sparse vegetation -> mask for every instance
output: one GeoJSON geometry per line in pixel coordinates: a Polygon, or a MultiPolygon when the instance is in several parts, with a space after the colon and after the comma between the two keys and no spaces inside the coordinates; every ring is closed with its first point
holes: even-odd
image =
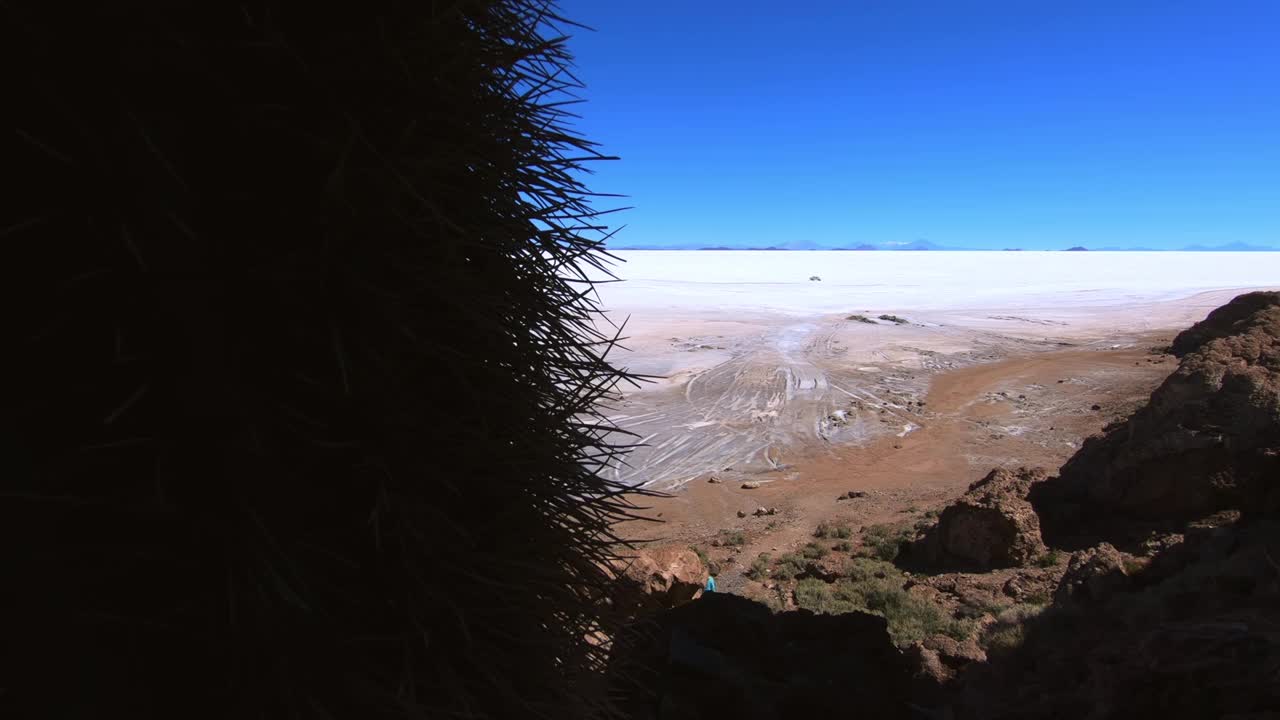
{"type": "Polygon", "coordinates": [[[835,525],[824,522],[819,524],[817,528],[814,532],[814,537],[821,539],[850,539],[853,535],[853,531],[848,525],[835,525]]]}
{"type": "Polygon", "coordinates": [[[879,524],[867,527],[863,531],[863,549],[870,556],[890,563],[897,558],[903,544],[909,542],[914,536],[913,530],[904,527],[895,529],[892,525],[879,524]]]}
{"type": "Polygon", "coordinates": [[[744,574],[750,579],[760,581],[769,575],[769,565],[771,557],[768,553],[760,553],[757,557],[751,564],[744,574]]]}
{"type": "Polygon", "coordinates": [[[997,615],[997,622],[986,633],[982,641],[989,653],[1008,653],[1020,647],[1025,637],[1024,625],[1029,620],[1041,614],[1045,610],[1041,606],[1030,604],[1019,604],[1007,608],[997,615]]]}
{"type": "Polygon", "coordinates": [[[813,542],[805,544],[801,551],[802,556],[807,559],[819,559],[826,556],[829,552],[827,548],[813,542]]]}
{"type": "Polygon", "coordinates": [[[790,580],[803,573],[806,565],[806,560],[798,554],[794,553],[786,553],[778,559],[777,563],[771,571],[772,577],[781,580],[790,580]]]}
{"type": "Polygon", "coordinates": [[[1030,605],[1045,606],[1049,604],[1051,600],[1050,595],[1045,591],[1041,590],[1028,594],[1025,599],[1025,602],[1030,605]]]}
{"type": "Polygon", "coordinates": [[[707,568],[709,574],[715,576],[720,574],[720,565],[709,557],[706,551],[702,547],[690,545],[690,548],[699,558],[705,568],[707,568]]]}
{"type": "Polygon", "coordinates": [[[898,324],[907,324],[910,322],[906,319],[895,315],[887,314],[878,315],[878,319],[891,322],[898,324]]]}
{"type": "Polygon", "coordinates": [[[1024,639],[1023,625],[999,626],[987,636],[985,643],[988,652],[995,653],[1008,653],[1020,647],[1024,639]]]}
{"type": "Polygon", "coordinates": [[[740,530],[721,530],[717,538],[721,546],[734,547],[744,545],[746,541],[745,534],[740,530]]]}
{"type": "Polygon", "coordinates": [[[878,324],[873,320],[865,315],[859,314],[855,314],[849,315],[846,319],[851,321],[855,321],[868,324],[878,324]]]}
{"type": "Polygon", "coordinates": [[[1061,556],[1060,550],[1052,549],[1036,558],[1035,563],[1038,567],[1045,568],[1054,567],[1059,563],[1061,556]]]}
{"type": "Polygon", "coordinates": [[[984,615],[998,616],[1008,607],[993,601],[975,601],[965,602],[963,599],[955,614],[959,617],[966,619],[975,619],[980,618],[984,615]]]}
{"type": "Polygon", "coordinates": [[[841,552],[847,552],[852,550],[852,543],[847,540],[842,540],[842,541],[835,543],[832,547],[833,550],[841,552]]]}
{"type": "Polygon", "coordinates": [[[933,603],[911,594],[903,589],[904,578],[901,572],[887,563],[863,558],[855,560],[848,575],[830,584],[812,577],[798,582],[793,594],[798,607],[824,613],[841,613],[859,611],[875,613],[887,619],[890,633],[897,644],[905,645],[933,634],[943,634],[959,639],[967,637],[972,630],[972,623],[949,618],[933,603]]]}

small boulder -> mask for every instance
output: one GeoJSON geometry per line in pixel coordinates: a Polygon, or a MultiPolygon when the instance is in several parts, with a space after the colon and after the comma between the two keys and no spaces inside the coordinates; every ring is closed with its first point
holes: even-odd
{"type": "Polygon", "coordinates": [[[747,517],[747,513],[746,512],[742,510],[738,510],[736,514],[738,518],[743,518],[747,517]]]}
{"type": "Polygon", "coordinates": [[[647,612],[677,607],[702,595],[709,572],[695,551],[685,548],[669,547],[640,550],[634,557],[621,560],[616,568],[619,589],[614,594],[614,601],[620,607],[639,612],[647,612]]]}
{"type": "Polygon", "coordinates": [[[753,481],[743,482],[740,489],[757,489],[761,486],[759,482],[753,481]]]}
{"type": "Polygon", "coordinates": [[[711,476],[707,482],[711,484],[719,484],[723,482],[721,479],[715,476],[711,476]]]}
{"type": "Polygon", "coordinates": [[[1045,551],[1037,516],[1026,498],[1032,486],[1048,477],[1043,468],[1014,470],[996,469],[981,480],[971,485],[966,493],[942,512],[937,523],[923,541],[926,559],[933,563],[983,569],[1020,566],[1026,565],[1045,551]]]}

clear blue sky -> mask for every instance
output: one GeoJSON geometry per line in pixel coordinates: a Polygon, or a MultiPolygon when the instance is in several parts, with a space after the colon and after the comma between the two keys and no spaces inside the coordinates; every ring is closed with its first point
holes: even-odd
{"type": "Polygon", "coordinates": [[[570,45],[587,88],[579,129],[623,160],[599,165],[589,184],[597,191],[625,193],[637,208],[617,218],[627,226],[614,245],[764,245],[805,240],[830,245],[928,240],[947,246],[1060,248],[1075,244],[1166,247],[1237,242],[1280,246],[1280,0],[1011,2],[879,0],[813,2],[564,0],[563,14],[596,30],[575,32],[570,45]]]}

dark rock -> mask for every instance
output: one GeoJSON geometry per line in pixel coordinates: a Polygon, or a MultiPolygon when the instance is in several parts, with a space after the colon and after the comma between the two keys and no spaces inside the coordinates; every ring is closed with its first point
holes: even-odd
{"type": "Polygon", "coordinates": [[[1205,556],[1184,542],[1171,545],[1156,558],[1156,564],[1179,557],[1157,581],[1149,581],[1146,569],[1136,577],[1123,578],[1126,556],[1107,545],[1077,555],[1064,583],[1065,592],[1081,599],[1060,603],[1022,624],[1022,640],[1014,649],[993,655],[987,664],[971,664],[952,681],[951,703],[941,702],[957,720],[1070,717],[1191,719],[1206,718],[1280,718],[1280,570],[1269,550],[1280,545],[1280,521],[1264,518],[1244,527],[1237,524],[1206,528],[1204,532],[1231,539],[1205,556]],[[1092,580],[1076,583],[1080,573],[1091,573],[1092,580]]]}
{"type": "Polygon", "coordinates": [[[981,480],[972,484],[963,496],[943,510],[936,525],[930,529],[920,544],[925,562],[937,565],[984,569],[1025,565],[1044,552],[1037,515],[1026,498],[1033,485],[1044,480],[1046,476],[1045,470],[1020,468],[1016,471],[997,468],[981,480]]]}
{"type": "MultiPolygon", "coordinates": [[[[1252,293],[1238,297],[1174,341],[1182,359],[1179,367],[1152,395],[1149,403],[1124,422],[1111,425],[1103,436],[1089,438],[1056,478],[1033,491],[1031,499],[1041,516],[1046,538],[1055,543],[1090,533],[1095,537],[1123,541],[1122,531],[1140,526],[1143,533],[1154,528],[1176,531],[1187,522],[1233,506],[1250,513],[1280,512],[1280,293],[1252,293]]],[[[1070,541],[1078,547],[1090,541],[1070,541]]]]}
{"type": "Polygon", "coordinates": [[[1178,358],[1200,349],[1209,342],[1232,335],[1241,334],[1256,314],[1280,306],[1280,292],[1253,292],[1238,296],[1228,303],[1212,311],[1205,319],[1178,334],[1172,342],[1169,351],[1178,358]]]}
{"type": "Polygon", "coordinates": [[[1119,551],[1108,543],[1103,543],[1096,547],[1072,553],[1067,569],[1056,591],[1055,598],[1059,602],[1094,602],[1103,601],[1115,593],[1130,586],[1128,564],[1133,561],[1133,557],[1119,551]]]}
{"type": "Polygon", "coordinates": [[[847,716],[853,707],[861,717],[907,718],[911,669],[891,642],[884,619],[870,614],[816,615],[804,610],[775,614],[762,604],[724,593],[714,593],[636,625],[617,638],[608,670],[614,696],[628,718],[644,720],[666,718],[754,720],[758,719],[847,716]]]}

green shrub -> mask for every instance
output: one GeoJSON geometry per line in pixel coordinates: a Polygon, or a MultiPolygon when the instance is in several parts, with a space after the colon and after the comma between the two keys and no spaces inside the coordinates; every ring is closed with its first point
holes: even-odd
{"type": "Polygon", "coordinates": [[[834,538],[845,539],[851,538],[853,534],[852,529],[846,525],[835,525],[823,522],[819,524],[814,533],[814,537],[822,539],[834,538]]]}
{"type": "Polygon", "coordinates": [[[772,570],[772,577],[782,580],[790,580],[803,573],[807,564],[805,559],[799,555],[794,553],[787,553],[780,557],[777,563],[772,570]]]}
{"type": "Polygon", "coordinates": [[[1047,568],[1056,566],[1059,562],[1061,554],[1057,549],[1052,549],[1036,558],[1035,563],[1038,567],[1047,568]]]}
{"type": "Polygon", "coordinates": [[[1010,626],[1001,626],[992,631],[987,637],[985,643],[988,652],[995,654],[1009,653],[1021,646],[1024,639],[1024,630],[1022,625],[1014,625],[1010,626]]]}
{"type": "Polygon", "coordinates": [[[986,633],[982,643],[990,653],[1007,653],[1016,649],[1022,644],[1025,632],[1024,627],[1028,620],[1041,615],[1045,608],[1030,604],[1018,604],[1005,609],[997,615],[997,622],[986,633]]]}
{"type": "Polygon", "coordinates": [[[807,559],[813,560],[822,558],[828,554],[828,549],[811,541],[805,545],[801,550],[802,556],[807,559]]]}
{"type": "Polygon", "coordinates": [[[847,552],[852,550],[852,543],[846,540],[843,540],[834,544],[832,547],[833,550],[843,552],[847,552]]]}
{"type": "Polygon", "coordinates": [[[896,529],[889,525],[874,525],[863,529],[863,546],[870,556],[890,563],[897,558],[903,544],[909,542],[914,536],[913,530],[904,527],[896,529]]]}
{"type": "Polygon", "coordinates": [[[933,603],[911,594],[903,589],[904,575],[888,563],[866,559],[858,559],[850,566],[849,575],[830,584],[815,578],[806,578],[797,583],[793,594],[797,606],[811,611],[835,614],[857,611],[869,612],[884,616],[888,622],[890,634],[898,645],[905,645],[933,634],[943,634],[959,639],[967,637],[972,630],[972,623],[955,620],[947,616],[933,603]]]}
{"type": "Polygon", "coordinates": [[[766,553],[761,553],[744,573],[749,578],[755,580],[761,580],[769,575],[769,567],[770,555],[766,553]]]}

